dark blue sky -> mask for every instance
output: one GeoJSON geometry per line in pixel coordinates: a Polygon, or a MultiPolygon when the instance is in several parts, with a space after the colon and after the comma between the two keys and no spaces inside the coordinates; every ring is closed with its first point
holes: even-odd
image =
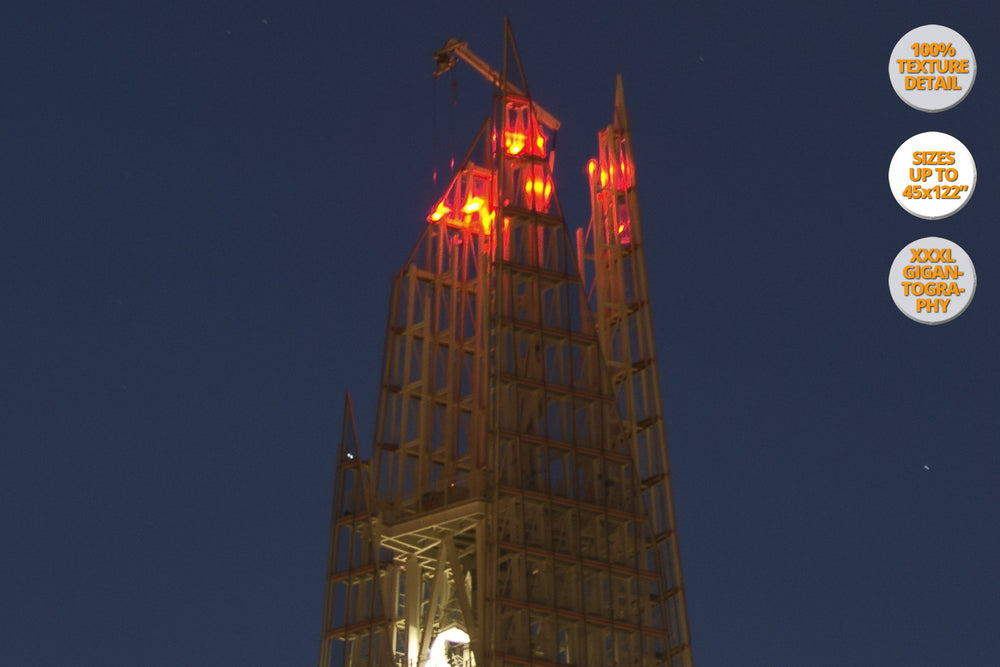
{"type": "Polygon", "coordinates": [[[1000,11],[983,2],[709,3],[488,3],[429,3],[235,2],[209,3],[8,3],[0,12],[2,187],[0,191],[0,527],[0,662],[12,665],[310,665],[317,657],[333,466],[344,391],[353,390],[363,442],[372,437],[390,275],[402,265],[436,196],[431,170],[461,156],[490,105],[490,87],[468,68],[459,69],[454,124],[451,75],[433,83],[431,53],[454,35],[499,67],[503,16],[510,14],[533,96],[561,120],[555,178],[570,228],[586,225],[589,208],[584,167],[613,111],[614,74],[622,72],[631,115],[694,653],[698,666],[994,666],[1000,651],[1000,461],[997,451],[1000,305],[997,210],[1000,11]],[[974,90],[958,107],[936,115],[916,111],[895,97],[886,74],[890,51],[904,32],[927,23],[947,24],[968,39],[980,63],[974,90]],[[934,328],[909,321],[891,302],[885,277],[901,247],[925,235],[950,238],[971,255],[980,279],[974,302],[958,320],[934,328]],[[886,179],[889,160],[904,139],[931,130],[952,134],[970,149],[979,169],[976,195],[955,217],[930,222],[910,216],[893,201],[886,179]]]}

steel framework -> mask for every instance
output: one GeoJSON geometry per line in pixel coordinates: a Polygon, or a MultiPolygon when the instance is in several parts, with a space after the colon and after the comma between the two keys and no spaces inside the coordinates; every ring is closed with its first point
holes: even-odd
{"type": "MultiPolygon", "coordinates": [[[[618,665],[690,667],[691,659],[667,464],[667,456],[627,117],[619,79],[614,123],[599,134],[599,156],[589,164],[593,212],[587,233],[577,232],[575,254],[552,183],[550,141],[559,123],[530,99],[510,27],[506,23],[503,72],[472,63],[496,83],[495,107],[475,143],[484,146],[481,164],[467,158],[428,218],[424,232],[393,284],[372,461],[362,459],[348,397],[336,473],[319,666],[395,666],[618,665]]],[[[455,52],[467,60],[467,46],[453,41],[438,56],[440,62],[455,52]]]]}

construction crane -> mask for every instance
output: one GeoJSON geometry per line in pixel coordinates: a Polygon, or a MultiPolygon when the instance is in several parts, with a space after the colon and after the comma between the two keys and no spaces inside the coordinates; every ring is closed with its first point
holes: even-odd
{"type": "MultiPolygon", "coordinates": [[[[500,88],[503,76],[469,49],[467,41],[452,38],[439,50],[432,54],[438,66],[434,74],[435,79],[453,68],[460,58],[471,66],[496,87],[500,88]]],[[[532,102],[533,109],[538,120],[553,131],[559,130],[560,121],[537,103],[532,102]]],[[[530,97],[527,93],[508,81],[506,86],[508,91],[525,98],[530,97]]]]}

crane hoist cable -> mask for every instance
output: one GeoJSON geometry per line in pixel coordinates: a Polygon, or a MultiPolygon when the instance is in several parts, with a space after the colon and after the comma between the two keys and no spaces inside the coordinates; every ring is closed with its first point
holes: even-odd
{"type": "MultiPolygon", "coordinates": [[[[500,87],[502,75],[470,50],[466,41],[452,38],[438,51],[432,54],[438,66],[434,74],[435,78],[452,69],[460,57],[482,75],[496,87],[500,87]]],[[[560,122],[551,113],[532,100],[531,105],[539,121],[555,132],[560,128],[560,122]]],[[[530,99],[527,94],[508,80],[506,84],[507,90],[519,96],[530,99]]]]}

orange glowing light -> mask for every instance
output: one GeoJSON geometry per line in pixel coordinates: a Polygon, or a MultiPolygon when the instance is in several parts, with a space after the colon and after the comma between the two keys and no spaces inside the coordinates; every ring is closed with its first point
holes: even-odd
{"type": "Polygon", "coordinates": [[[445,205],[443,201],[438,203],[437,207],[434,210],[429,217],[429,221],[438,221],[447,214],[451,212],[451,209],[445,205]]]}
{"type": "Polygon", "coordinates": [[[589,161],[587,168],[591,179],[595,179],[595,173],[599,173],[599,185],[601,189],[612,187],[622,191],[626,191],[635,186],[634,166],[626,154],[623,152],[616,156],[609,156],[605,159],[589,161]]]}
{"type": "Polygon", "coordinates": [[[503,143],[505,153],[512,156],[518,156],[526,154],[538,157],[546,157],[546,138],[542,131],[534,114],[524,101],[510,101],[507,106],[507,122],[503,134],[503,143]]]}
{"type": "Polygon", "coordinates": [[[505,146],[506,152],[510,155],[516,155],[520,153],[524,150],[526,142],[526,138],[523,133],[515,132],[505,132],[505,146]]]}
{"type": "Polygon", "coordinates": [[[467,227],[473,227],[474,220],[477,220],[484,233],[490,233],[495,214],[495,210],[492,209],[482,197],[476,196],[470,194],[461,211],[466,215],[460,220],[456,220],[456,226],[467,227]]]}
{"type": "Polygon", "coordinates": [[[491,170],[473,165],[469,165],[458,174],[450,185],[444,197],[438,201],[427,217],[429,223],[440,222],[455,228],[470,229],[477,233],[481,230],[486,233],[490,232],[496,213],[490,194],[490,187],[495,173],[491,170]]]}
{"type": "Polygon", "coordinates": [[[527,150],[527,153],[539,157],[545,157],[546,153],[545,144],[545,138],[536,127],[534,142],[533,144],[529,143],[527,133],[516,130],[504,131],[504,147],[507,154],[514,156],[520,155],[527,150]]]}
{"type": "Polygon", "coordinates": [[[491,209],[484,209],[479,211],[479,220],[483,231],[486,235],[490,233],[495,215],[495,211],[491,209]]]}
{"type": "Polygon", "coordinates": [[[627,155],[624,145],[619,149],[617,168],[615,176],[615,187],[623,191],[627,190],[634,186],[634,167],[627,155]]]}
{"type": "Polygon", "coordinates": [[[625,227],[625,225],[623,224],[619,224],[617,232],[620,234],[624,231],[625,227]]]}
{"type": "Polygon", "coordinates": [[[547,201],[551,193],[551,179],[529,179],[525,185],[525,191],[528,195],[532,193],[536,196],[543,196],[547,201]]]}
{"type": "Polygon", "coordinates": [[[529,205],[536,210],[540,210],[547,211],[550,203],[553,185],[552,179],[545,172],[544,168],[540,165],[536,165],[528,175],[525,181],[524,190],[529,205]]]}

